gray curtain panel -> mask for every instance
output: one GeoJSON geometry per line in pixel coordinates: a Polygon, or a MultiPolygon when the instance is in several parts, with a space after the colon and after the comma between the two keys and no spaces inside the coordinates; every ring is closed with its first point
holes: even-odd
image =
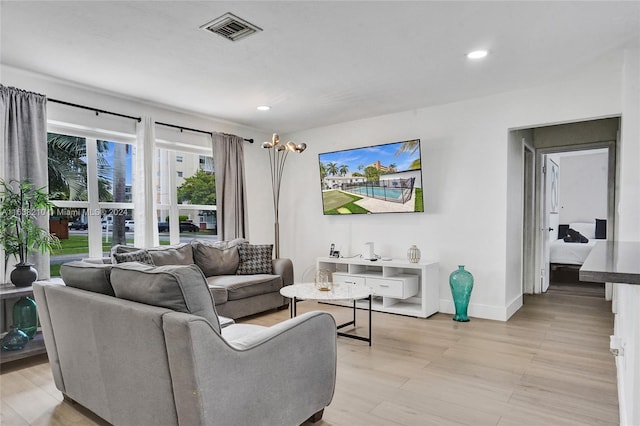
{"type": "MultiPolygon", "coordinates": [[[[0,176],[6,180],[28,178],[38,187],[48,186],[47,122],[46,111],[46,96],[10,87],[0,85],[0,151],[2,155],[0,170],[0,176]]],[[[29,261],[34,264],[39,274],[39,279],[50,279],[49,260],[49,254],[43,255],[36,253],[30,254],[29,261]]],[[[39,217],[39,226],[49,230],[49,214],[39,217]]]]}
{"type": "Polygon", "coordinates": [[[222,240],[228,240],[247,237],[248,224],[247,215],[243,147],[244,141],[242,137],[220,133],[214,133],[212,137],[214,165],[215,171],[218,237],[222,240]]]}

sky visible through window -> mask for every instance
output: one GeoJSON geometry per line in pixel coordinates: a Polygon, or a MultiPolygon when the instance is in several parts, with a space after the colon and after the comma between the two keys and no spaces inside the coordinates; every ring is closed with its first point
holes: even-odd
{"type": "MultiPolygon", "coordinates": [[[[132,156],[133,147],[131,144],[126,156],[126,175],[125,179],[126,185],[132,185],[132,162],[133,154],[132,156]]],[[[107,141],[108,148],[103,154],[106,161],[113,167],[114,165],[114,154],[115,142],[107,141]]],[[[112,173],[109,180],[112,181],[112,173]]]]}

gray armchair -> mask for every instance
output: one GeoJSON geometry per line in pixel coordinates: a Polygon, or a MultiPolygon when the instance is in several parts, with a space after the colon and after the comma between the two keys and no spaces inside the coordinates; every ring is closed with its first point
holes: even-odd
{"type": "Polygon", "coordinates": [[[163,268],[145,269],[141,266],[126,268],[114,268],[119,274],[111,275],[115,296],[96,292],[94,283],[87,283],[87,289],[47,283],[34,283],[34,291],[48,355],[56,386],[65,397],[82,405],[114,425],[297,425],[309,419],[318,420],[333,397],[336,369],[336,324],[328,313],[311,312],[269,327],[245,324],[231,324],[222,328],[211,302],[199,304],[200,316],[146,301],[134,301],[133,289],[144,299],[152,293],[142,285],[147,281],[153,285],[166,285],[163,290],[183,288],[172,294],[160,290],[161,303],[175,302],[175,295],[184,294],[186,305],[196,306],[197,302],[211,297],[203,277],[195,289],[193,273],[201,274],[195,266],[164,270],[161,277],[147,278],[163,268]],[[140,276],[131,279],[134,268],[140,276]]]}
{"type": "Polygon", "coordinates": [[[315,422],[322,417],[322,410],[331,402],[335,383],[336,361],[336,332],[334,319],[326,313],[311,312],[268,328],[235,324],[222,329],[222,338],[214,333],[205,321],[178,312],[165,316],[164,327],[170,366],[179,382],[175,388],[182,389],[174,394],[181,424],[236,425],[295,425],[313,417],[315,422]],[[192,339],[179,338],[188,334],[192,339]],[[200,389],[194,394],[190,389],[200,389]]]}

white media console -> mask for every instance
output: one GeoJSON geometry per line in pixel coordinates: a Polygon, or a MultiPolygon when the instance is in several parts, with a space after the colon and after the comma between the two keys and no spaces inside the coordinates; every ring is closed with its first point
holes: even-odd
{"type": "MultiPolygon", "coordinates": [[[[373,296],[372,309],[376,311],[426,318],[439,311],[438,263],[427,261],[416,263],[411,263],[406,260],[394,259],[387,261],[382,260],[372,261],[359,258],[341,258],[323,257],[317,259],[317,268],[332,271],[334,283],[342,283],[354,285],[364,285],[370,288],[373,296]]],[[[366,308],[367,301],[356,301],[357,306],[366,308]]],[[[348,304],[352,302],[336,302],[336,304],[348,304]]]]}

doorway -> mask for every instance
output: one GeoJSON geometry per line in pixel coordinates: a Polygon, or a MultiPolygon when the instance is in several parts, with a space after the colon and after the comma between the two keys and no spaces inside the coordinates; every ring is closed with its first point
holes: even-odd
{"type": "MultiPolygon", "coordinates": [[[[607,238],[613,238],[614,223],[616,151],[620,121],[619,117],[608,118],[558,125],[512,130],[513,135],[527,133],[531,137],[526,141],[522,139],[523,152],[522,157],[522,225],[522,294],[542,293],[548,289],[551,269],[550,249],[551,243],[559,239],[558,226],[581,221],[595,223],[595,219],[604,220],[607,238]],[[605,183],[603,207],[597,212],[587,209],[581,213],[563,202],[562,195],[562,158],[567,158],[564,164],[571,164],[573,157],[589,156],[597,153],[600,157],[600,162],[604,157],[605,169],[605,183]]],[[[587,181],[591,174],[587,173],[576,179],[582,184],[574,191],[574,199],[588,199],[587,181]]],[[[576,276],[581,262],[575,261],[573,266],[576,276]]]]}
{"type": "Polygon", "coordinates": [[[609,151],[614,147],[595,148],[581,146],[562,151],[554,149],[552,153],[545,150],[540,151],[542,168],[541,175],[541,213],[542,231],[540,238],[542,250],[541,257],[543,262],[540,283],[542,293],[547,292],[552,286],[554,291],[561,290],[566,293],[572,291],[593,295],[598,293],[604,298],[604,286],[600,284],[588,284],[580,282],[578,277],[579,269],[598,240],[606,240],[606,227],[609,215],[608,197],[609,187],[609,151]]]}

